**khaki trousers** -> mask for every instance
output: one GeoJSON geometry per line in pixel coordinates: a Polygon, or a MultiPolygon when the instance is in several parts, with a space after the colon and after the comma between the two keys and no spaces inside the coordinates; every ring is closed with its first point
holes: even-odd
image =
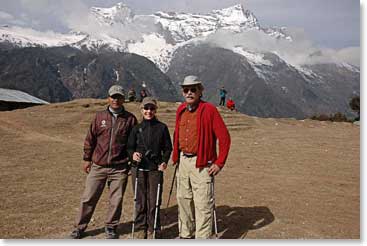
{"type": "Polygon", "coordinates": [[[94,164],[92,164],[91,168],[86,180],[86,184],[84,192],[82,196],[79,213],[77,216],[75,223],[75,227],[83,231],[87,228],[87,226],[90,221],[99,199],[104,189],[106,182],[109,181],[109,206],[107,216],[105,223],[106,227],[115,228],[118,226],[122,210],[122,203],[128,179],[127,169],[120,165],[104,167],[94,164]]]}
{"type": "Polygon", "coordinates": [[[213,219],[212,215],[213,209],[213,201],[210,186],[211,178],[208,173],[208,168],[196,168],[196,157],[186,157],[181,154],[177,178],[177,198],[179,211],[178,220],[180,237],[187,238],[191,238],[191,237],[207,239],[212,235],[213,219]]]}

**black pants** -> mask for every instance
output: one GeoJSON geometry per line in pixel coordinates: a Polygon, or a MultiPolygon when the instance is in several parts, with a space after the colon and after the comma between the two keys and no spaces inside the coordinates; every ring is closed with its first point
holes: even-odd
{"type": "MultiPolygon", "coordinates": [[[[163,185],[163,174],[159,171],[138,171],[138,177],[136,209],[135,226],[136,230],[146,230],[152,232],[154,231],[154,224],[156,203],[158,184],[160,183],[161,185],[159,197],[159,208],[161,204],[162,191],[163,185]]],[[[136,168],[132,168],[132,177],[133,191],[135,191],[136,168]]],[[[160,231],[160,212],[158,208],[157,221],[157,230],[160,231]]]]}
{"type": "Polygon", "coordinates": [[[222,106],[220,105],[224,106],[225,104],[225,97],[221,97],[220,100],[220,101],[219,105],[222,106]]]}

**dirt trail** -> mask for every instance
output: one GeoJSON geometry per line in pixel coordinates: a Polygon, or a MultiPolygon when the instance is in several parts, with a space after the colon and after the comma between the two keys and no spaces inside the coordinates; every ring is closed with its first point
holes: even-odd
{"type": "MultiPolygon", "coordinates": [[[[232,145],[226,166],[216,180],[216,196],[219,232],[221,238],[278,239],[301,238],[360,238],[360,159],[360,127],[347,123],[334,123],[305,120],[301,121],[290,119],[267,119],[252,117],[220,109],[231,135],[232,145]]],[[[2,184],[0,191],[0,238],[64,238],[70,233],[84,185],[85,176],[81,170],[82,145],[89,124],[96,110],[102,110],[106,106],[104,100],[84,99],[65,103],[41,106],[8,112],[0,112],[0,177],[2,184]]],[[[165,175],[162,214],[165,237],[174,239],[177,235],[177,205],[174,195],[169,208],[165,208],[174,168],[171,165],[165,175]]],[[[107,198],[104,192],[88,229],[89,238],[104,238],[103,228],[107,205],[107,198]]],[[[129,184],[124,201],[123,214],[119,230],[121,238],[127,238],[131,229],[132,207],[133,203],[130,179],[129,184]]],[[[177,104],[161,102],[158,114],[159,119],[168,124],[172,135],[177,104]]],[[[133,113],[140,119],[138,103],[127,103],[125,108],[133,113]]]]}

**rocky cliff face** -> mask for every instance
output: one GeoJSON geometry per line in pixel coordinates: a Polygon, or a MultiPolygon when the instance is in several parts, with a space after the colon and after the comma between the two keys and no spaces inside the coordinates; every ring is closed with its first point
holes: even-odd
{"type": "Polygon", "coordinates": [[[186,74],[195,74],[202,79],[205,87],[204,98],[216,104],[219,104],[219,89],[224,85],[228,93],[228,97],[232,97],[235,101],[238,109],[242,112],[251,115],[265,117],[292,117],[300,119],[319,113],[328,113],[342,112],[347,114],[351,113],[348,103],[351,97],[359,92],[359,70],[346,66],[338,66],[334,64],[314,65],[303,68],[315,71],[311,74],[301,73],[299,69],[294,68],[272,53],[266,53],[261,56],[262,61],[254,64],[251,59],[226,49],[212,47],[208,45],[189,45],[177,50],[167,74],[176,84],[176,89],[186,74]]]}
{"type": "Polygon", "coordinates": [[[125,53],[105,53],[99,54],[92,52],[83,52],[77,49],[66,47],[61,47],[57,48],[28,48],[5,50],[0,51],[0,87],[5,88],[21,90],[40,98],[50,102],[60,102],[82,97],[105,98],[109,87],[113,84],[121,84],[127,91],[132,87],[139,92],[144,82],[149,93],[163,100],[172,101],[178,100],[177,93],[169,78],[160,71],[152,62],[145,58],[137,55],[125,53]]]}
{"type": "MultiPolygon", "coordinates": [[[[65,48],[46,49],[47,56],[38,49],[39,59],[45,62],[43,71],[34,59],[38,56],[29,55],[31,63],[24,66],[31,71],[19,71],[14,74],[17,78],[32,75],[38,83],[42,82],[46,87],[55,84],[54,88],[59,88],[61,94],[50,91],[36,92],[40,88],[29,85],[27,89],[43,95],[41,98],[57,101],[83,97],[102,97],[106,88],[115,80],[127,87],[134,86],[138,88],[145,80],[154,95],[163,100],[176,100],[180,98],[179,83],[188,74],[198,75],[206,84],[205,98],[214,103],[218,102],[218,89],[223,85],[228,88],[229,96],[235,100],[237,107],[241,112],[253,115],[267,117],[289,117],[302,118],[321,113],[326,114],[339,112],[351,114],[348,103],[351,97],[360,93],[359,68],[333,59],[323,59],[323,62],[295,62],[295,55],[277,53],[278,46],[293,48],[297,42],[284,27],[262,27],[253,13],[240,4],[203,14],[168,12],[159,11],[151,15],[135,15],[128,6],[120,3],[110,8],[93,7],[90,11],[90,26],[85,30],[74,30],[68,34],[43,33],[15,27],[0,27],[0,49],[8,50],[14,47],[62,47],[66,45],[77,49],[65,48]],[[271,49],[262,49],[261,44],[271,43],[271,49]],[[254,35],[262,43],[254,46],[254,35]],[[50,62],[51,57],[55,57],[54,62],[50,62]],[[161,70],[165,75],[158,71],[155,66],[161,70]],[[45,72],[47,76],[39,78],[45,72]]],[[[321,50],[304,50],[303,56],[321,61],[323,55],[321,50]]],[[[12,86],[10,74],[1,75],[0,85],[12,86]]],[[[29,49],[24,55],[20,54],[23,50],[13,51],[19,62],[25,63],[22,56],[28,56],[29,49]]],[[[12,66],[8,55],[1,58],[3,69],[12,66]]],[[[26,87],[16,79],[18,85],[26,87]]]]}

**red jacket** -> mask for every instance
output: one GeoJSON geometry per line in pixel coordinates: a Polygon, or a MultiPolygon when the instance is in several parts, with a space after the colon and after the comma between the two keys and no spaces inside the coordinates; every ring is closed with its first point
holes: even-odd
{"type": "MultiPolygon", "coordinates": [[[[198,135],[199,139],[198,142],[196,167],[198,168],[207,166],[209,161],[216,164],[222,168],[226,162],[231,142],[229,133],[216,107],[209,103],[200,100],[198,107],[198,119],[197,117],[198,135]],[[216,140],[219,139],[219,156],[217,156],[216,149],[216,140]]],[[[187,104],[183,103],[178,108],[176,114],[176,123],[174,137],[172,161],[177,164],[179,157],[179,144],[178,140],[179,128],[179,124],[182,114],[186,108],[187,104]]]]}
{"type": "Polygon", "coordinates": [[[230,100],[227,101],[227,108],[231,109],[233,107],[234,109],[235,105],[234,101],[230,99],[230,100]]]}

